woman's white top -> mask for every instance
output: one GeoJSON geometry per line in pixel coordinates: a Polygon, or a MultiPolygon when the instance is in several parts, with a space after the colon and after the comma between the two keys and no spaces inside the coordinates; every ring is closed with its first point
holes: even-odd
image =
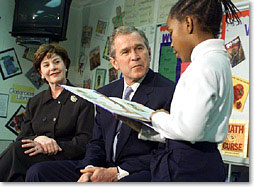
{"type": "Polygon", "coordinates": [[[217,143],[223,142],[227,134],[229,119],[232,111],[233,97],[233,91],[231,67],[228,55],[224,45],[224,40],[216,39],[209,39],[197,45],[193,50],[191,56],[191,63],[181,76],[176,87],[171,105],[171,113],[167,114],[163,112],[156,113],[152,118],[152,123],[155,130],[160,133],[161,138],[166,138],[176,140],[182,140],[189,141],[193,143],[198,141],[219,142],[217,143]]]}

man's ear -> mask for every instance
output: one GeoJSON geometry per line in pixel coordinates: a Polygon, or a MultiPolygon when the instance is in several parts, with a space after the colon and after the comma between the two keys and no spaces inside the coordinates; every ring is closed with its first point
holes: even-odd
{"type": "Polygon", "coordinates": [[[109,58],[111,63],[116,70],[119,70],[119,66],[117,62],[114,58],[110,57],[109,58]]]}
{"type": "Polygon", "coordinates": [[[191,34],[193,33],[193,21],[192,17],[188,16],[185,17],[186,28],[188,33],[191,34]]]}
{"type": "Polygon", "coordinates": [[[149,46],[148,50],[149,56],[150,62],[151,60],[151,48],[149,46]]]}

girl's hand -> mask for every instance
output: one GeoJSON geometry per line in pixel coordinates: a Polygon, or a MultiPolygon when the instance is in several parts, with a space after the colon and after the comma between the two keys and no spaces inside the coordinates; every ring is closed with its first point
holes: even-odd
{"type": "Polygon", "coordinates": [[[133,129],[139,133],[141,129],[142,124],[140,122],[133,120],[129,118],[114,114],[114,117],[117,119],[122,121],[122,122],[126,124],[133,129]]]}
{"type": "Polygon", "coordinates": [[[157,110],[151,114],[150,118],[152,121],[152,116],[157,113],[159,112],[163,112],[169,114],[169,112],[164,109],[159,109],[157,110]]]}
{"type": "Polygon", "coordinates": [[[51,155],[55,154],[59,151],[62,151],[61,147],[59,146],[55,140],[46,136],[39,136],[34,139],[34,141],[39,142],[42,148],[44,153],[51,155]]]}
{"type": "Polygon", "coordinates": [[[24,152],[25,154],[29,154],[29,156],[34,156],[40,153],[44,153],[43,150],[42,145],[41,147],[40,143],[37,142],[29,139],[20,140],[25,144],[22,144],[22,148],[31,148],[29,149],[24,152]]]}

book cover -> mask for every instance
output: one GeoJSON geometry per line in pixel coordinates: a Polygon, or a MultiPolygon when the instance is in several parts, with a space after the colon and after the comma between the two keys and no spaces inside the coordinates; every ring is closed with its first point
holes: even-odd
{"type": "Polygon", "coordinates": [[[60,86],[84,99],[88,100],[88,101],[97,105],[107,110],[113,114],[115,114],[133,119],[139,121],[148,126],[152,128],[151,122],[150,119],[150,115],[155,111],[151,109],[138,103],[130,101],[115,97],[108,97],[100,93],[95,90],[83,88],[69,86],[65,85],[60,86]]]}
{"type": "Polygon", "coordinates": [[[224,142],[218,145],[219,151],[220,149],[221,154],[226,155],[240,157],[244,158],[248,157],[248,143],[249,137],[248,139],[249,133],[249,121],[247,120],[234,119],[230,119],[228,129],[228,133],[226,138],[224,142]]]}

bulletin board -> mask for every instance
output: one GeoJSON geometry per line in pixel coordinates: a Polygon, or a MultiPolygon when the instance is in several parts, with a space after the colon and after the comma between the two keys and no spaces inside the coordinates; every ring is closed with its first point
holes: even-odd
{"type": "Polygon", "coordinates": [[[235,94],[241,89],[240,93],[243,95],[235,96],[233,110],[231,115],[231,119],[242,119],[249,120],[249,6],[248,2],[242,2],[237,4],[236,4],[240,12],[238,15],[242,23],[238,25],[227,25],[225,22],[225,16],[224,18],[222,28],[221,38],[225,40],[225,46],[229,54],[231,65],[232,67],[233,83],[235,94]]]}

